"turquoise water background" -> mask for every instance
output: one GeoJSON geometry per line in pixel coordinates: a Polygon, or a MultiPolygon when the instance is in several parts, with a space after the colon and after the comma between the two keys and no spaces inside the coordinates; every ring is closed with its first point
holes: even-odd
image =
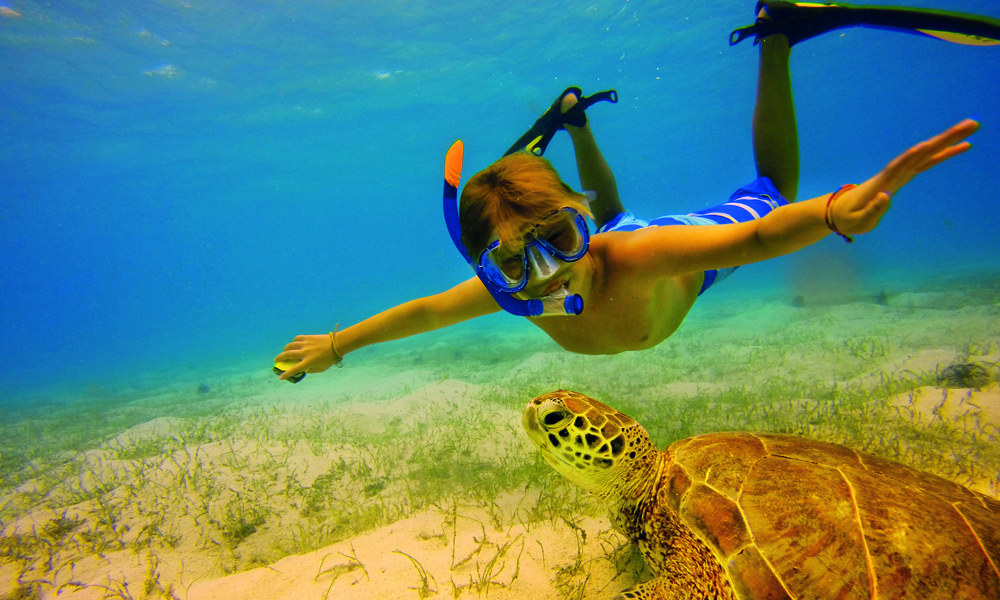
{"type": "MultiPolygon", "coordinates": [[[[753,3],[602,0],[587,2],[365,2],[83,1],[51,3],[6,0],[20,18],[0,18],[0,316],[1,401],[20,403],[50,384],[119,383],[152,371],[212,369],[234,364],[270,365],[270,360],[295,335],[343,327],[406,300],[444,290],[470,275],[448,239],[440,212],[441,174],[445,149],[457,137],[466,141],[465,178],[495,160],[568,85],[579,85],[587,93],[615,87],[622,101],[588,111],[627,206],[644,216],[693,210],[721,202],[738,186],[755,178],[749,138],[758,53],[749,41],[730,49],[727,34],[753,20],[753,3]]],[[[1000,169],[1000,48],[967,47],[895,32],[849,29],[801,43],[792,58],[802,158],[801,198],[817,196],[871,176],[899,152],[967,116],[982,120],[972,152],[921,176],[899,194],[882,226],[850,247],[831,237],[809,252],[841,257],[869,284],[892,280],[898,293],[911,281],[997,271],[1000,169]]],[[[746,269],[730,284],[762,289],[786,286],[791,257],[746,269]]],[[[1000,5],[991,0],[963,0],[905,3],[1000,17],[1000,5]]],[[[547,152],[568,183],[578,186],[568,137],[560,134],[547,152]]],[[[514,317],[496,315],[486,325],[502,327],[514,317]]]]}

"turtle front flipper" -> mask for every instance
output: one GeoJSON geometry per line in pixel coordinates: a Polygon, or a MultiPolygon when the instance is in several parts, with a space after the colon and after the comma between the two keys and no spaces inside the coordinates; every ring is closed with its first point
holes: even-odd
{"type": "Polygon", "coordinates": [[[647,582],[633,585],[623,590],[613,597],[612,600],[701,600],[705,599],[724,600],[736,600],[736,596],[729,581],[721,577],[706,576],[701,578],[691,577],[692,573],[681,571],[671,571],[667,570],[647,582]]]}
{"type": "Polygon", "coordinates": [[[666,596],[660,595],[656,585],[654,585],[656,581],[655,579],[648,582],[631,586],[623,590],[612,598],[612,600],[659,600],[669,598],[666,596]]]}
{"type": "Polygon", "coordinates": [[[631,586],[623,590],[612,598],[612,600],[700,600],[710,598],[732,600],[734,597],[729,586],[691,585],[679,582],[668,573],[664,573],[647,582],[631,586]]]}
{"type": "Polygon", "coordinates": [[[632,585],[613,597],[612,600],[686,600],[704,597],[697,595],[699,591],[675,585],[664,576],[659,576],[644,583],[632,585]]]}

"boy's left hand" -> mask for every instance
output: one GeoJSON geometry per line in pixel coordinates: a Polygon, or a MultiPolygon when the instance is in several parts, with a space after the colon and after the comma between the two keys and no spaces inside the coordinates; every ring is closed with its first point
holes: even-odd
{"type": "Polygon", "coordinates": [[[914,146],[893,160],[875,176],[857,187],[846,191],[834,201],[831,217],[838,230],[842,233],[852,235],[867,233],[876,227],[882,217],[889,208],[891,197],[917,174],[970,149],[972,144],[963,140],[979,129],[979,123],[970,119],[966,119],[938,135],[914,146]]]}

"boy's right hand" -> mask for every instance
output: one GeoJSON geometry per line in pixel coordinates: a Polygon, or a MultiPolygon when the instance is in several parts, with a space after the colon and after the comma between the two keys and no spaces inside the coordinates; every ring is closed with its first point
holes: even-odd
{"type": "Polygon", "coordinates": [[[853,189],[844,192],[832,208],[832,218],[841,233],[852,235],[867,233],[876,227],[889,207],[891,197],[915,176],[941,163],[970,149],[972,144],[963,140],[977,131],[980,123],[966,119],[938,135],[912,147],[892,161],[874,177],[853,189]]]}
{"type": "Polygon", "coordinates": [[[316,373],[325,371],[334,365],[334,356],[329,334],[319,335],[300,335],[295,337],[294,341],[285,346],[285,351],[275,357],[274,362],[296,362],[297,364],[280,375],[279,380],[286,380],[298,373],[304,372],[309,373],[316,373]]]}

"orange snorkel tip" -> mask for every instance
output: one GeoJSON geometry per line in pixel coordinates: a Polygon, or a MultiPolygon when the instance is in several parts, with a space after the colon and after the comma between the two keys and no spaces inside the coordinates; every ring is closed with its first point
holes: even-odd
{"type": "Polygon", "coordinates": [[[449,149],[446,155],[445,166],[445,173],[444,177],[446,182],[457,189],[459,185],[461,177],[464,147],[462,140],[456,140],[449,149]]]}

